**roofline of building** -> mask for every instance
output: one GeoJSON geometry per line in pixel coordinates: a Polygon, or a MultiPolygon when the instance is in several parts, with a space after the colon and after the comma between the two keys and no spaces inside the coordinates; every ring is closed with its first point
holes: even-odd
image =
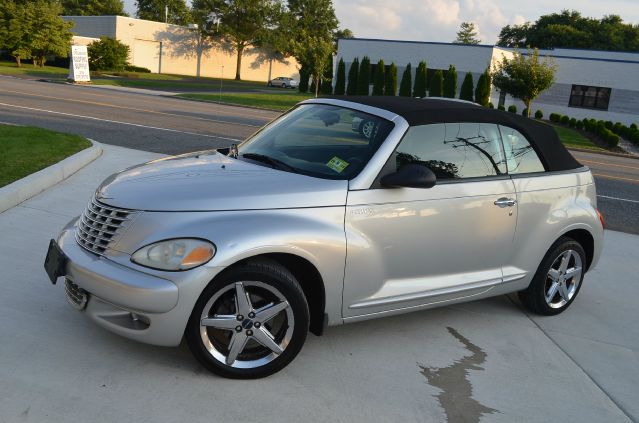
{"type": "Polygon", "coordinates": [[[132,20],[157,23],[167,25],[178,27],[189,28],[186,26],[158,21],[155,21],[127,16],[119,15],[61,15],[62,18],[119,18],[130,19],[132,20]]]}
{"type": "MultiPolygon", "coordinates": [[[[498,49],[509,51],[522,50],[516,48],[493,45],[481,44],[476,45],[442,42],[417,41],[405,40],[375,39],[373,38],[338,38],[338,42],[344,40],[362,41],[385,42],[408,44],[445,45],[443,46],[462,47],[472,47],[498,49]]],[[[622,63],[639,64],[639,60],[603,58],[576,56],[572,56],[548,54],[548,56],[555,58],[580,60],[595,61],[622,63]]],[[[570,51],[570,50],[609,53],[626,53],[639,55],[639,52],[627,52],[619,51],[597,50],[562,48],[558,48],[558,49],[570,51]]],[[[553,52],[557,49],[539,49],[541,56],[545,52],[553,52]]]]}
{"type": "Polygon", "coordinates": [[[363,41],[386,42],[399,43],[418,44],[439,45],[443,45],[465,47],[473,47],[490,48],[494,48],[494,45],[482,44],[463,44],[443,42],[427,41],[418,41],[404,40],[386,39],[364,38],[353,37],[351,38],[338,38],[338,43],[342,40],[354,40],[363,41]]]}

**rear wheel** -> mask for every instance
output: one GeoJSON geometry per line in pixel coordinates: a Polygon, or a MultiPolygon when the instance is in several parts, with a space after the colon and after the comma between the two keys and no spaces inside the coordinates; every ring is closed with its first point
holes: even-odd
{"type": "Polygon", "coordinates": [[[302,289],[291,273],[277,263],[269,261],[261,261],[246,264],[230,270],[212,282],[205,290],[195,306],[186,331],[186,340],[194,356],[209,370],[223,377],[246,379],[264,377],[280,370],[293,360],[301,349],[307,335],[309,323],[309,311],[302,289]]]}
{"type": "Polygon", "coordinates": [[[287,87],[286,83],[282,83],[282,88],[286,88],[287,87]]]}
{"type": "Polygon", "coordinates": [[[543,315],[556,315],[567,309],[574,300],[579,292],[585,271],[586,256],[582,246],[572,238],[562,237],[552,246],[542,261],[531,283],[527,289],[519,293],[520,300],[530,311],[543,315]]]}

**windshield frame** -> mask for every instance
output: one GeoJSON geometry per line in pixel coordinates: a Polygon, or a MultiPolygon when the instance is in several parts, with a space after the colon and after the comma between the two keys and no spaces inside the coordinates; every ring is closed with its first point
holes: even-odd
{"type": "MultiPolygon", "coordinates": [[[[242,147],[253,142],[255,138],[261,135],[265,131],[271,128],[292,113],[304,106],[320,105],[330,106],[372,116],[383,121],[388,125],[384,139],[378,141],[377,145],[367,157],[365,162],[361,166],[357,172],[347,177],[343,177],[338,173],[333,175],[316,172],[290,165],[292,169],[288,170],[281,167],[273,167],[274,169],[326,180],[340,180],[351,181],[357,179],[369,166],[373,158],[386,143],[389,136],[397,130],[397,125],[395,121],[398,115],[389,111],[355,103],[341,100],[325,99],[310,99],[297,104],[286,112],[269,122],[239,144],[237,146],[239,152],[237,159],[242,159],[242,147]]],[[[268,164],[246,159],[261,166],[268,166],[268,164]]]]}

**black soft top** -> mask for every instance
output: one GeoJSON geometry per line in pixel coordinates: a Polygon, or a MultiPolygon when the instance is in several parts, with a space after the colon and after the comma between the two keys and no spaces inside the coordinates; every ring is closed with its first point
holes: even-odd
{"type": "Polygon", "coordinates": [[[412,126],[438,123],[465,122],[493,123],[514,128],[525,135],[543,162],[547,171],[559,171],[570,170],[582,167],[561,143],[557,134],[553,127],[548,124],[512,113],[483,107],[473,103],[450,99],[436,98],[426,98],[422,99],[396,96],[340,96],[333,99],[347,101],[387,110],[401,116],[412,126]]]}

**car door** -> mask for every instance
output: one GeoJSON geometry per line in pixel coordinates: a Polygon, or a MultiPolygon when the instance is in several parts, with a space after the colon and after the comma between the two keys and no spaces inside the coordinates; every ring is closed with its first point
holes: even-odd
{"type": "Polygon", "coordinates": [[[437,175],[437,184],[431,188],[386,188],[377,183],[370,189],[349,191],[345,220],[347,247],[343,301],[343,314],[345,318],[384,313],[481,294],[502,281],[502,264],[508,261],[514,233],[517,212],[514,185],[508,176],[498,125],[481,123],[443,123],[411,127],[385,166],[381,176],[409,163],[419,163],[428,166],[437,175]]]}

